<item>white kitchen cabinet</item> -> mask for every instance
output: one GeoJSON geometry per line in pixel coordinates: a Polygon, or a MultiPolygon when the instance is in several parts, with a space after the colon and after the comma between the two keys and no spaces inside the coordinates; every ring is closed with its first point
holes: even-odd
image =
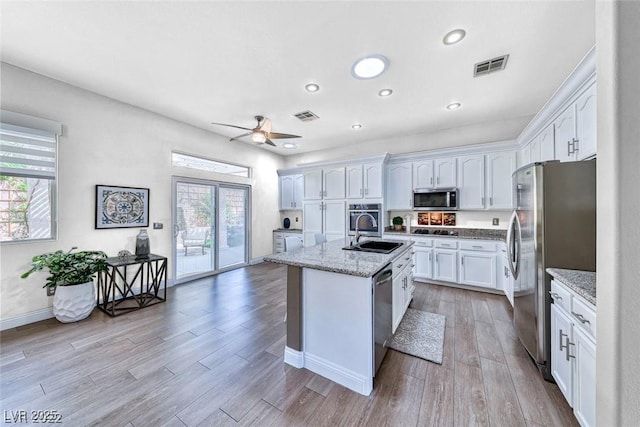
{"type": "Polygon", "coordinates": [[[576,417],[582,427],[595,426],[595,395],[596,343],[595,339],[596,323],[596,314],[595,307],[579,296],[571,289],[555,279],[551,283],[551,294],[553,302],[551,309],[551,362],[552,374],[567,401],[574,411],[576,417]]]}
{"type": "Polygon", "coordinates": [[[324,206],[323,211],[324,212],[323,219],[323,232],[328,241],[330,241],[344,238],[346,235],[346,205],[344,200],[337,200],[333,201],[327,201],[323,202],[324,206]]]}
{"type": "Polygon", "coordinates": [[[576,128],[576,104],[571,104],[567,109],[562,112],[554,122],[555,144],[555,159],[565,162],[575,160],[575,150],[577,145],[576,128]]]}
{"type": "Polygon", "coordinates": [[[413,264],[413,256],[410,249],[394,260],[392,267],[393,271],[392,288],[392,332],[395,332],[397,327],[401,321],[412,298],[415,287],[413,284],[413,276],[412,272],[413,264]]]}
{"type": "Polygon", "coordinates": [[[596,155],[596,143],[597,133],[596,124],[597,120],[596,113],[596,86],[594,82],[577,100],[576,103],[576,135],[578,140],[577,155],[577,160],[582,160],[596,155]]]}
{"type": "Polygon", "coordinates": [[[452,188],[457,187],[457,158],[443,158],[434,160],[434,188],[452,188]]]}
{"type": "Polygon", "coordinates": [[[460,283],[494,289],[496,288],[496,281],[495,272],[496,258],[495,253],[478,252],[470,251],[460,251],[459,256],[459,271],[460,283]]]}
{"type": "Polygon", "coordinates": [[[412,209],[412,163],[409,162],[405,163],[396,163],[387,165],[387,172],[386,195],[385,200],[386,210],[408,210],[412,209]]]}
{"type": "Polygon", "coordinates": [[[302,210],[303,206],[304,180],[304,176],[300,174],[296,175],[286,175],[280,177],[280,210],[302,210]]]}
{"type": "Polygon", "coordinates": [[[303,205],[304,206],[303,213],[303,225],[304,229],[303,234],[303,241],[305,242],[305,246],[312,246],[315,242],[315,233],[323,233],[324,205],[322,201],[305,201],[303,205]]]}
{"type": "Polygon", "coordinates": [[[429,247],[418,246],[416,241],[416,245],[414,245],[414,274],[416,279],[433,279],[433,249],[429,247]]]}
{"type": "Polygon", "coordinates": [[[345,199],[346,194],[345,177],[345,167],[334,167],[336,168],[323,169],[323,198],[326,200],[334,200],[345,199]]]}
{"type": "Polygon", "coordinates": [[[352,165],[346,167],[346,184],[347,192],[346,197],[349,199],[378,199],[382,198],[382,163],[372,163],[361,165],[352,165]]]}
{"type": "Polygon", "coordinates": [[[523,147],[521,151],[521,162],[520,167],[527,165],[531,163],[531,143],[529,143],[523,147]]]}
{"type": "Polygon", "coordinates": [[[506,251],[506,244],[501,243],[497,255],[496,289],[503,290],[512,307],[514,304],[514,281],[508,265],[508,257],[506,251]]]}
{"type": "Polygon", "coordinates": [[[323,173],[322,169],[313,169],[311,170],[307,170],[303,172],[304,180],[304,200],[321,200],[323,197],[323,173]]]}
{"type": "Polygon", "coordinates": [[[534,161],[549,161],[555,159],[554,130],[553,124],[551,124],[536,138],[539,142],[539,148],[538,159],[534,161]]]}
{"type": "Polygon", "coordinates": [[[479,155],[472,155],[459,157],[458,161],[459,165],[458,170],[458,203],[460,209],[485,209],[485,156],[481,154],[479,155]]]}
{"type": "Polygon", "coordinates": [[[516,168],[516,156],[515,152],[500,152],[496,153],[491,153],[486,155],[487,174],[487,188],[486,195],[484,199],[486,209],[507,209],[511,210],[513,206],[512,175],[516,168]]]}
{"type": "Polygon", "coordinates": [[[541,155],[540,150],[540,141],[539,136],[538,136],[531,141],[529,145],[530,157],[530,162],[532,163],[539,162],[540,160],[541,155]]]}
{"type": "Polygon", "coordinates": [[[278,253],[285,252],[285,241],[286,237],[296,236],[302,239],[302,233],[298,231],[299,232],[293,231],[273,231],[273,253],[278,253]]]}
{"type": "Polygon", "coordinates": [[[417,188],[424,189],[429,189],[434,187],[434,164],[433,160],[425,160],[421,161],[413,162],[413,185],[412,190],[417,188]]]}
{"type": "Polygon", "coordinates": [[[458,266],[457,259],[458,250],[443,249],[436,247],[434,250],[435,261],[434,270],[434,279],[437,280],[451,282],[457,282],[457,270],[458,266]]]}

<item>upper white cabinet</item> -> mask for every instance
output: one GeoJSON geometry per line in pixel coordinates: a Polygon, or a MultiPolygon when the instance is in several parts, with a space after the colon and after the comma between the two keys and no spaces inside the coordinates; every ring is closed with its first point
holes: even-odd
{"type": "Polygon", "coordinates": [[[491,153],[486,155],[487,177],[487,188],[485,200],[487,209],[512,209],[513,205],[512,180],[512,175],[516,168],[516,157],[515,152],[501,152],[497,153],[491,153]]]}
{"type": "Polygon", "coordinates": [[[321,200],[323,197],[323,173],[322,169],[312,169],[310,170],[305,170],[303,176],[304,174],[304,200],[321,200]]]}
{"type": "Polygon", "coordinates": [[[537,154],[537,159],[533,161],[548,161],[556,159],[555,158],[554,129],[553,125],[551,124],[541,133],[537,139],[539,142],[539,151],[537,154]]]}
{"type": "Polygon", "coordinates": [[[387,210],[408,210],[412,209],[412,162],[406,162],[404,163],[394,163],[387,165],[387,173],[385,203],[387,210]]]}
{"type": "Polygon", "coordinates": [[[514,151],[492,153],[485,155],[477,155],[463,156],[458,159],[458,168],[459,202],[460,209],[512,209],[512,198],[511,177],[516,167],[516,156],[514,151]]]}
{"type": "Polygon", "coordinates": [[[457,158],[434,159],[434,188],[452,188],[457,186],[457,158]]]}
{"type": "Polygon", "coordinates": [[[367,164],[352,165],[346,167],[346,186],[347,190],[346,197],[349,199],[377,199],[382,198],[382,163],[371,163],[367,164]]]}
{"type": "Polygon", "coordinates": [[[304,177],[301,173],[296,175],[285,175],[280,177],[280,210],[303,210],[304,179],[304,177]]]}
{"type": "Polygon", "coordinates": [[[434,188],[434,177],[433,160],[424,160],[422,161],[413,162],[413,188],[434,188]]]}
{"type": "Polygon", "coordinates": [[[485,155],[471,155],[458,158],[459,166],[458,171],[459,209],[485,209],[485,155]]]}
{"type": "Polygon", "coordinates": [[[575,160],[577,143],[576,130],[576,108],[575,104],[571,104],[554,122],[555,142],[555,159],[562,161],[570,161],[575,160]]]}
{"type": "Polygon", "coordinates": [[[596,124],[597,120],[596,113],[596,86],[594,82],[576,101],[576,121],[577,129],[576,133],[578,141],[577,152],[577,159],[580,160],[594,156],[596,153],[596,139],[597,133],[596,124]]]}
{"type": "Polygon", "coordinates": [[[305,170],[304,175],[304,200],[321,200],[344,199],[346,195],[345,188],[345,167],[334,167],[336,168],[318,169],[305,170]]]}
{"type": "Polygon", "coordinates": [[[328,241],[344,238],[346,235],[346,205],[344,200],[335,200],[321,201],[304,201],[303,224],[303,240],[306,246],[311,246],[315,244],[315,233],[323,233],[328,241]]]}

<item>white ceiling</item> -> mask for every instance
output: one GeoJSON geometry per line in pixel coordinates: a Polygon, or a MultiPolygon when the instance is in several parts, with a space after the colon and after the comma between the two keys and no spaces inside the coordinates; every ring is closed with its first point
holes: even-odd
{"type": "Polygon", "coordinates": [[[594,44],[594,0],[580,1],[364,2],[360,1],[162,2],[143,1],[43,2],[1,2],[1,60],[109,97],[230,137],[244,132],[212,125],[212,121],[254,127],[253,115],[262,114],[273,120],[273,131],[301,135],[298,150],[281,149],[282,140],[276,140],[277,148],[264,147],[281,154],[295,154],[400,135],[409,135],[534,115],[594,44]],[[391,61],[388,71],[375,80],[357,80],[351,77],[351,66],[356,59],[371,53],[383,54],[391,61]],[[478,78],[472,77],[474,63],[504,54],[511,54],[505,71],[478,78]],[[454,28],[464,28],[468,36],[458,45],[444,46],[441,38],[454,28]],[[292,115],[304,110],[314,111],[321,119],[303,123],[292,115]],[[306,93],[304,84],[316,81],[322,89],[316,93],[306,93]],[[392,88],[393,96],[384,99],[376,95],[381,88],[392,88]],[[451,102],[462,102],[462,108],[450,112],[444,107],[451,102]],[[358,131],[350,128],[356,121],[364,126],[358,131]]]}

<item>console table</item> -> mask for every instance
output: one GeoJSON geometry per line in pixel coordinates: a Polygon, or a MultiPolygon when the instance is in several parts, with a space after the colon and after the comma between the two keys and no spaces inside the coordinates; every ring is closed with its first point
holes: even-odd
{"type": "Polygon", "coordinates": [[[107,269],[98,275],[98,297],[97,306],[110,316],[116,316],[166,301],[166,281],[167,257],[151,254],[144,258],[137,260],[135,256],[123,257],[111,257],[107,259],[107,269]]]}

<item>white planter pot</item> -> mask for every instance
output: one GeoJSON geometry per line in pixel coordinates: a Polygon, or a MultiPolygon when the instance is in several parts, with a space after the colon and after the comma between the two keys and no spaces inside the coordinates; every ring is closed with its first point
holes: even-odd
{"type": "Polygon", "coordinates": [[[81,284],[68,286],[58,286],[55,292],[53,304],[53,312],[55,316],[60,322],[67,323],[78,321],[88,317],[96,306],[96,295],[93,281],[81,284]]]}

